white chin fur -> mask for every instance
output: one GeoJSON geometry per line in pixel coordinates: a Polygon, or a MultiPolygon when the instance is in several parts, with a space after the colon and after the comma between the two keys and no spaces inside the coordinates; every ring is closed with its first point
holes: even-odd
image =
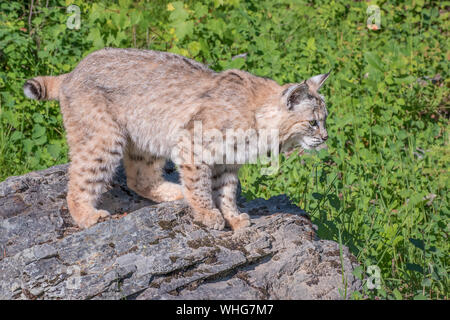
{"type": "Polygon", "coordinates": [[[315,149],[316,146],[318,146],[317,139],[315,139],[305,136],[305,138],[304,136],[300,142],[300,143],[303,148],[308,150],[309,149],[315,149]]]}
{"type": "Polygon", "coordinates": [[[309,145],[303,141],[301,141],[300,144],[303,149],[308,150],[312,149],[313,147],[309,145]]]}

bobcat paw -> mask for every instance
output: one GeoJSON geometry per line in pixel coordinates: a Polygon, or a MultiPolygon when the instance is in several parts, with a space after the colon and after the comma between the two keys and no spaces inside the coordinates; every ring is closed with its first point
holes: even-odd
{"type": "Polygon", "coordinates": [[[223,230],[225,226],[225,220],[219,210],[215,209],[203,214],[197,214],[194,220],[195,221],[200,223],[204,225],[209,228],[217,230],[223,230]]]}
{"type": "Polygon", "coordinates": [[[226,217],[227,223],[232,229],[233,231],[250,226],[250,224],[251,224],[249,215],[247,213],[243,213],[238,215],[226,217]]]}
{"type": "Polygon", "coordinates": [[[79,227],[84,229],[89,227],[97,223],[100,218],[108,217],[110,214],[108,211],[104,210],[95,210],[95,211],[88,213],[90,214],[84,214],[85,218],[80,220],[81,221],[76,221],[79,227]]]}

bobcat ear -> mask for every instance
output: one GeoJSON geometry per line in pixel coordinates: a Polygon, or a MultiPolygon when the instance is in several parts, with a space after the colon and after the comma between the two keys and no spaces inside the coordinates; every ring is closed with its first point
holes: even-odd
{"type": "Polygon", "coordinates": [[[306,82],[310,88],[312,90],[317,92],[322,86],[326,80],[329,76],[331,72],[331,69],[328,73],[324,74],[322,74],[312,77],[306,81],[306,82]]]}
{"type": "Polygon", "coordinates": [[[299,104],[301,100],[305,99],[307,97],[309,89],[307,83],[303,82],[299,84],[286,85],[286,89],[283,91],[282,96],[283,101],[284,105],[289,109],[287,110],[291,110],[293,109],[295,105],[299,104]]]}

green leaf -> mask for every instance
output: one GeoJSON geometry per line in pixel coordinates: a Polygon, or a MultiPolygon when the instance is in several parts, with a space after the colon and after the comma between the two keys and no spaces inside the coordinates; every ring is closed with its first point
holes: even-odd
{"type": "Polygon", "coordinates": [[[43,135],[36,139],[33,139],[33,143],[36,145],[41,146],[39,145],[44,145],[47,141],[47,139],[46,135],[43,135]]]}
{"type": "Polygon", "coordinates": [[[362,280],[363,278],[363,273],[364,269],[363,266],[359,265],[352,271],[352,274],[358,279],[362,280]]]}
{"type": "Polygon", "coordinates": [[[396,300],[403,300],[403,298],[401,294],[398,289],[395,288],[393,291],[393,294],[396,300]]]}
{"type": "Polygon", "coordinates": [[[192,57],[193,56],[197,56],[201,49],[201,46],[199,42],[195,41],[191,42],[190,42],[188,46],[188,49],[192,57]]]}
{"type": "Polygon", "coordinates": [[[401,140],[403,140],[407,139],[408,135],[406,131],[405,130],[401,130],[397,132],[397,138],[401,140]]]}
{"type": "Polygon", "coordinates": [[[119,6],[124,9],[129,8],[129,7],[132,2],[132,0],[119,0],[119,6]]]}
{"type": "Polygon", "coordinates": [[[311,52],[315,52],[316,51],[315,38],[311,37],[312,38],[309,38],[307,42],[306,49],[311,52]]]}
{"type": "Polygon", "coordinates": [[[60,146],[55,144],[52,144],[47,146],[47,150],[51,156],[55,159],[57,159],[59,156],[61,152],[61,148],[60,146]]]}
{"type": "Polygon", "coordinates": [[[230,61],[227,66],[226,69],[241,69],[245,64],[245,59],[243,58],[235,58],[235,59],[230,61]]]}
{"type": "Polygon", "coordinates": [[[180,40],[181,41],[182,40],[188,35],[192,34],[193,30],[193,26],[194,26],[192,21],[176,21],[170,25],[175,29],[175,34],[179,41],[180,40]]]}
{"type": "Polygon", "coordinates": [[[183,2],[179,1],[175,1],[177,2],[172,2],[173,7],[175,8],[171,13],[169,19],[172,21],[182,22],[186,20],[189,16],[189,13],[184,9],[184,5],[183,2]]]}
{"type": "Polygon", "coordinates": [[[89,33],[87,37],[87,40],[93,42],[93,46],[97,48],[99,48],[104,47],[104,43],[102,37],[100,33],[100,30],[96,28],[92,28],[89,33]]]}
{"type": "Polygon", "coordinates": [[[365,59],[369,65],[373,67],[382,72],[384,72],[384,66],[380,58],[375,53],[371,52],[366,52],[365,55],[365,59]]]}
{"type": "Polygon", "coordinates": [[[14,131],[10,137],[10,139],[13,143],[14,142],[18,140],[23,138],[24,136],[22,132],[18,131],[14,131]]]}
{"type": "Polygon", "coordinates": [[[35,124],[33,128],[32,134],[32,138],[35,139],[40,137],[45,134],[46,128],[38,124],[35,124]]]}
{"type": "Polygon", "coordinates": [[[39,113],[34,113],[33,115],[33,119],[35,123],[44,123],[44,120],[43,116],[39,113]]]}
{"type": "Polygon", "coordinates": [[[26,139],[22,141],[23,147],[24,147],[24,151],[28,154],[32,151],[32,148],[34,144],[33,144],[32,140],[28,139],[26,139]]]}
{"type": "Polygon", "coordinates": [[[142,19],[142,12],[137,10],[132,10],[130,16],[132,26],[133,25],[135,25],[139,24],[142,19]]]}
{"type": "Polygon", "coordinates": [[[196,17],[201,17],[206,15],[208,14],[208,10],[207,6],[204,5],[198,2],[197,2],[194,7],[196,17]]]}

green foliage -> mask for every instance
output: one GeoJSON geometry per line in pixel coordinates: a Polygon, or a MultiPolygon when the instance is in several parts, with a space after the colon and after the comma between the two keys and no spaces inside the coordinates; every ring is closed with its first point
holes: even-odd
{"type": "Polygon", "coordinates": [[[30,101],[23,96],[22,87],[25,80],[37,75],[68,73],[87,54],[104,46],[145,48],[179,53],[207,64],[215,70],[238,68],[285,83],[300,81],[310,76],[334,69],[323,90],[330,112],[327,124],[329,132],[328,150],[281,159],[281,169],[272,176],[261,175],[259,166],[244,166],[239,174],[246,198],[265,197],[285,193],[296,203],[310,212],[322,238],[331,239],[348,246],[362,265],[354,273],[363,278],[369,266],[376,265],[381,269],[382,285],[379,290],[365,290],[352,298],[421,299],[448,298],[449,215],[448,196],[450,150],[448,146],[448,28],[448,2],[420,1],[377,1],[381,11],[381,30],[367,29],[367,3],[356,1],[267,0],[161,1],[128,0],[91,2],[55,0],[51,1],[36,1],[30,18],[29,2],[11,1],[0,4],[0,179],[69,161],[58,103],[30,101]],[[65,24],[73,13],[65,10],[72,2],[81,8],[81,29],[69,29],[65,24]],[[245,57],[231,58],[246,53],[245,57]]]}

